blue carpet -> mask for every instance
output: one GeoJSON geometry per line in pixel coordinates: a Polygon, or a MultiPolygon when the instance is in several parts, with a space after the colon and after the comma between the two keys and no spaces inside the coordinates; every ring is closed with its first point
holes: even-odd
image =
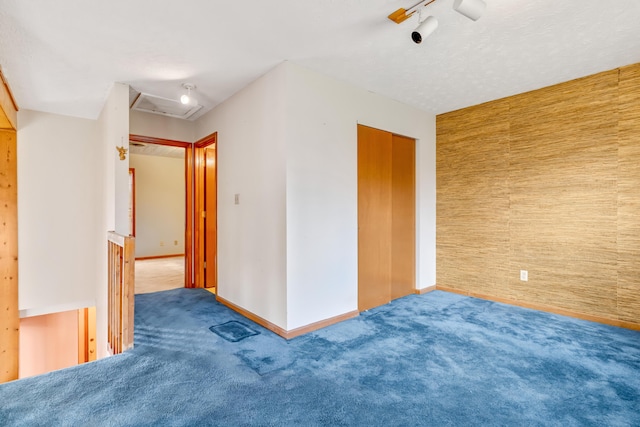
{"type": "Polygon", "coordinates": [[[632,331],[437,291],[424,295],[412,295],[365,313],[357,318],[287,341],[219,304],[208,291],[195,289],[180,289],[136,296],[135,349],[125,354],[40,376],[0,385],[0,425],[47,426],[51,425],[132,426],[184,425],[261,426],[471,426],[640,426],[640,333],[632,331]],[[235,321],[261,333],[233,343],[209,331],[209,327],[235,321]]]}

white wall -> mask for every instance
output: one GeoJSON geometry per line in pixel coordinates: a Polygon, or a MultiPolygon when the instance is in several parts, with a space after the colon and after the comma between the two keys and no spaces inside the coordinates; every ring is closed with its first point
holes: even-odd
{"type": "Polygon", "coordinates": [[[185,166],[183,158],[176,158],[131,154],[129,166],[135,169],[136,211],[136,257],[148,257],[184,253],[185,219],[185,166]]]}
{"type": "Polygon", "coordinates": [[[287,177],[287,326],[290,330],[357,309],[358,284],[357,279],[357,123],[417,139],[417,262],[417,289],[435,285],[435,116],[362,89],[356,88],[290,63],[286,63],[287,103],[286,163],[287,177]]]}
{"type": "Polygon", "coordinates": [[[285,95],[284,68],[278,68],[254,82],[213,110],[196,121],[196,140],[218,131],[218,294],[223,298],[281,327],[286,329],[286,227],[285,204],[285,120],[284,99],[285,95]],[[234,205],[234,194],[239,194],[239,205],[234,205]]]}
{"type": "Polygon", "coordinates": [[[160,115],[131,110],[129,114],[130,120],[130,133],[136,135],[140,135],[185,142],[194,142],[195,128],[194,122],[160,115]]]}
{"type": "Polygon", "coordinates": [[[97,121],[98,137],[101,144],[101,154],[100,161],[93,174],[100,177],[100,185],[99,194],[102,202],[101,206],[99,226],[94,230],[96,238],[100,243],[95,253],[99,264],[94,281],[96,289],[96,323],[97,357],[101,358],[108,355],[107,331],[107,246],[106,241],[107,231],[114,230],[118,233],[124,235],[129,235],[129,218],[128,214],[129,202],[128,181],[129,153],[124,161],[120,160],[116,146],[123,146],[128,149],[129,121],[129,98],[128,85],[115,83],[109,93],[102,111],[97,121]]]}
{"type": "Polygon", "coordinates": [[[196,122],[196,139],[218,130],[218,177],[219,207],[218,228],[219,292],[222,297],[288,330],[303,326],[357,309],[357,124],[360,123],[417,139],[417,289],[435,285],[435,116],[361,89],[355,88],[289,63],[285,62],[196,122]],[[240,205],[233,205],[234,193],[240,193],[240,205]]]}
{"type": "Polygon", "coordinates": [[[99,219],[104,208],[100,194],[100,178],[95,172],[100,169],[102,146],[99,139],[96,121],[27,110],[19,110],[18,148],[18,228],[19,250],[19,305],[22,317],[51,313],[95,305],[96,292],[95,283],[99,261],[96,257],[97,248],[105,242],[97,238],[96,229],[100,227],[99,219]]]}

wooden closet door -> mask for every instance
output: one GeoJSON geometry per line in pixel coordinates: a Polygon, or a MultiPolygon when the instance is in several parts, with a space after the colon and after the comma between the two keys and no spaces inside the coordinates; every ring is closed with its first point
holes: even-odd
{"type": "Polygon", "coordinates": [[[391,156],[392,134],[364,126],[358,125],[358,310],[362,311],[388,303],[390,298],[391,258],[391,221],[392,217],[391,200],[391,156]]]}
{"type": "Polygon", "coordinates": [[[204,230],[205,234],[204,244],[205,248],[205,277],[204,288],[217,288],[217,168],[216,143],[204,148],[205,164],[205,208],[206,214],[204,230]]]}
{"type": "Polygon", "coordinates": [[[415,288],[415,249],[416,245],[415,236],[415,213],[416,209],[415,198],[415,139],[393,134],[392,141],[392,204],[391,259],[391,299],[399,298],[413,293],[415,288]]]}

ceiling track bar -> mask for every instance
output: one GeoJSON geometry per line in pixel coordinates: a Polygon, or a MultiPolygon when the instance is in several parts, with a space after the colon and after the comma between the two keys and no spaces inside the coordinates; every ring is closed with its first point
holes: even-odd
{"type": "Polygon", "coordinates": [[[392,13],[388,17],[389,19],[398,24],[403,22],[410,17],[417,11],[418,11],[420,7],[425,7],[437,0],[424,0],[419,2],[412,6],[408,9],[401,8],[392,13]]]}

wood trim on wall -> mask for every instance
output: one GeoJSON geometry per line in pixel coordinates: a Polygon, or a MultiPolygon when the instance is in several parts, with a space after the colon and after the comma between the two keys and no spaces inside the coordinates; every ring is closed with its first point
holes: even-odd
{"type": "Polygon", "coordinates": [[[193,189],[194,197],[194,226],[193,233],[194,249],[193,253],[194,277],[193,286],[197,288],[204,288],[205,277],[204,274],[204,265],[205,259],[204,254],[205,240],[204,219],[203,214],[205,210],[205,206],[204,194],[201,190],[205,186],[204,173],[205,161],[203,148],[194,145],[194,185],[193,189]]]}
{"type": "Polygon", "coordinates": [[[194,235],[194,197],[193,193],[194,183],[194,162],[193,147],[191,143],[186,149],[185,162],[185,176],[186,194],[185,217],[186,222],[185,239],[185,287],[190,288],[194,286],[194,235]]]}
{"type": "Polygon", "coordinates": [[[437,289],[436,285],[435,285],[427,287],[414,290],[414,293],[420,295],[432,292],[433,291],[437,290],[437,289]]]}
{"type": "Polygon", "coordinates": [[[186,148],[191,146],[192,144],[188,142],[159,138],[139,135],[131,134],[129,136],[129,141],[134,142],[153,144],[160,145],[186,148]]]}
{"type": "Polygon", "coordinates": [[[130,232],[132,236],[136,237],[136,195],[135,172],[135,168],[129,168],[130,192],[130,205],[131,213],[130,222],[131,220],[130,228],[130,232]]]}
{"type": "Polygon", "coordinates": [[[285,338],[288,339],[294,338],[301,335],[321,329],[346,320],[354,318],[359,316],[359,311],[356,310],[349,312],[313,323],[308,325],[287,331],[285,338]]]}
{"type": "Polygon", "coordinates": [[[17,135],[15,130],[0,130],[0,194],[0,198],[3,202],[0,206],[0,236],[2,243],[0,247],[0,270],[3,274],[0,278],[0,331],[0,383],[17,379],[19,374],[19,326],[18,283],[18,247],[17,224],[17,135]]]}
{"type": "Polygon", "coordinates": [[[200,139],[193,144],[194,147],[201,148],[217,143],[217,132],[208,135],[200,139]]]}
{"type": "Polygon", "coordinates": [[[0,206],[0,237],[3,243],[0,249],[0,269],[3,275],[0,281],[0,337],[0,383],[17,379],[19,375],[19,323],[20,325],[18,298],[18,255],[17,214],[17,119],[18,107],[5,77],[0,68],[0,158],[3,159],[0,165],[0,197],[3,202],[0,206]]]}
{"type": "Polygon", "coordinates": [[[17,113],[19,109],[17,104],[6,79],[0,67],[0,129],[4,129],[17,130],[17,113]]]}
{"type": "Polygon", "coordinates": [[[217,301],[267,329],[286,339],[291,339],[310,332],[359,316],[359,312],[356,310],[327,319],[322,320],[302,327],[291,330],[286,330],[228,301],[218,296],[216,296],[217,301]]]}
{"type": "Polygon", "coordinates": [[[78,363],[80,364],[96,360],[96,307],[88,307],[83,309],[78,309],[78,363]]]}
{"type": "Polygon", "coordinates": [[[586,313],[582,313],[551,306],[512,299],[509,298],[499,297],[457,289],[445,287],[437,285],[436,289],[442,291],[500,303],[552,313],[574,318],[615,326],[635,330],[640,330],[640,323],[630,322],[622,320],[592,315],[586,313]]]}

